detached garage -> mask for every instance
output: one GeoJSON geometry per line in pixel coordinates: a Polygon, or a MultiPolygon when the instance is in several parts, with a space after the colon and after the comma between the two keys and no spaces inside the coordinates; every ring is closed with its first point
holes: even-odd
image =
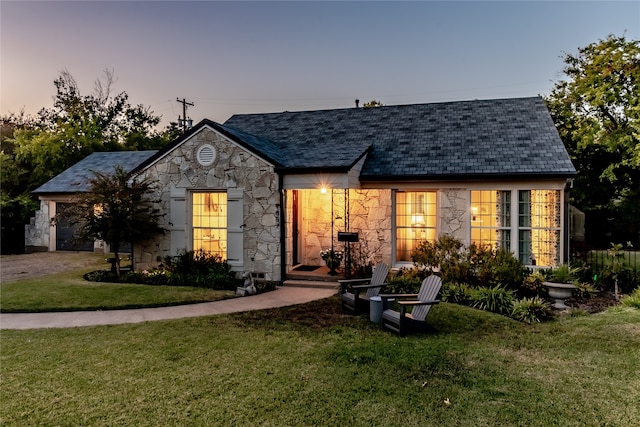
{"type": "Polygon", "coordinates": [[[121,152],[97,152],[93,153],[38,188],[32,193],[39,197],[41,207],[36,212],[29,225],[25,225],[25,252],[46,251],[110,251],[102,242],[74,242],[75,229],[65,222],[51,223],[56,214],[68,207],[76,194],[89,191],[90,186],[89,181],[98,173],[113,173],[117,165],[129,172],[158,151],[123,151],[121,152]]]}

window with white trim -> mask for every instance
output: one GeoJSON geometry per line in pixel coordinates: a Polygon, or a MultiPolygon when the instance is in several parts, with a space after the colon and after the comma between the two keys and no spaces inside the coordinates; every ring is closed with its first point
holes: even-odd
{"type": "Polygon", "coordinates": [[[503,248],[512,252],[524,265],[555,266],[561,262],[561,214],[562,194],[560,190],[544,190],[537,189],[508,191],[498,190],[471,190],[470,195],[470,232],[471,242],[479,244],[487,244],[494,248],[503,248]]]}
{"type": "Polygon", "coordinates": [[[224,259],[227,259],[227,196],[226,192],[194,192],[192,195],[192,241],[194,250],[202,249],[208,253],[219,256],[224,259]]]}
{"type": "Polygon", "coordinates": [[[520,261],[524,264],[529,265],[550,266],[560,264],[561,208],[561,194],[559,190],[519,190],[518,195],[518,253],[520,261]]]}
{"type": "Polygon", "coordinates": [[[471,242],[481,245],[488,245],[495,249],[500,248],[507,250],[511,250],[511,191],[491,190],[475,190],[471,192],[471,208],[470,212],[471,226],[471,242]]]}
{"type": "Polygon", "coordinates": [[[411,251],[421,242],[426,240],[434,242],[436,238],[437,210],[437,193],[434,191],[397,191],[395,194],[395,218],[396,240],[396,261],[401,262],[411,262],[411,251]]]}

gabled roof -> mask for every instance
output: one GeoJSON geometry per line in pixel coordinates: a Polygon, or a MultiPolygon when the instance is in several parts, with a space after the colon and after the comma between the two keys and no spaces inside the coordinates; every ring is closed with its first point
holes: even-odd
{"type": "Polygon", "coordinates": [[[204,119],[153,155],[135,167],[131,172],[135,173],[154,163],[172,151],[178,146],[206,127],[213,129],[219,132],[251,152],[263,158],[277,167],[281,167],[285,161],[284,153],[280,149],[280,148],[267,139],[249,134],[239,130],[227,127],[208,119],[204,119]]]}
{"type": "Polygon", "coordinates": [[[224,123],[224,127],[238,129],[246,133],[266,138],[280,149],[286,160],[282,166],[290,169],[344,167],[351,160],[368,152],[360,177],[362,181],[379,180],[458,179],[480,177],[568,177],[577,174],[554,125],[548,110],[540,97],[454,102],[313,111],[235,115],[224,123]]]}
{"type": "Polygon", "coordinates": [[[164,156],[205,127],[208,127],[217,131],[249,151],[263,158],[281,171],[286,170],[338,170],[347,171],[357,163],[365,154],[370,147],[370,142],[359,140],[355,140],[337,150],[328,150],[329,147],[333,147],[333,142],[323,147],[322,134],[322,128],[315,132],[317,136],[312,145],[308,143],[309,133],[307,128],[303,134],[297,135],[291,135],[286,139],[274,140],[267,136],[248,131],[244,128],[220,124],[205,118],[189,130],[134,169],[133,173],[145,168],[164,156]]]}
{"type": "Polygon", "coordinates": [[[34,194],[55,193],[70,193],[85,192],[89,190],[90,186],[89,180],[95,177],[94,173],[113,173],[116,167],[119,166],[128,172],[153,155],[158,151],[150,150],[148,151],[130,151],[108,152],[94,152],[33,191],[34,194]]]}

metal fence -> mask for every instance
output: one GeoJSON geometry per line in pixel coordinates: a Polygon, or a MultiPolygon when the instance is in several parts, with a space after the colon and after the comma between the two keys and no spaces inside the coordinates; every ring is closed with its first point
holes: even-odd
{"type": "MultiPolygon", "coordinates": [[[[582,264],[585,268],[584,275],[601,288],[609,289],[613,289],[614,280],[611,273],[612,256],[607,249],[601,249],[597,250],[591,250],[574,259],[578,263],[582,264]]],[[[618,275],[618,283],[621,291],[627,293],[635,289],[640,286],[640,251],[635,251],[625,250],[618,253],[618,260],[622,261],[623,269],[618,275]]]]}

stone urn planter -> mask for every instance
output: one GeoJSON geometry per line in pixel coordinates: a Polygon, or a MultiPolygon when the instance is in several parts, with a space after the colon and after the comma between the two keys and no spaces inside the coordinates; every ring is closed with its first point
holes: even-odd
{"type": "Polygon", "coordinates": [[[343,257],[343,253],[338,251],[330,250],[321,251],[321,257],[325,262],[327,266],[330,270],[328,274],[331,275],[337,275],[336,269],[340,266],[343,257]]]}
{"type": "Polygon", "coordinates": [[[547,287],[548,291],[548,295],[555,300],[555,303],[551,306],[556,309],[562,310],[570,308],[564,304],[565,300],[571,298],[576,287],[571,284],[565,283],[543,282],[543,286],[547,287]]]}

